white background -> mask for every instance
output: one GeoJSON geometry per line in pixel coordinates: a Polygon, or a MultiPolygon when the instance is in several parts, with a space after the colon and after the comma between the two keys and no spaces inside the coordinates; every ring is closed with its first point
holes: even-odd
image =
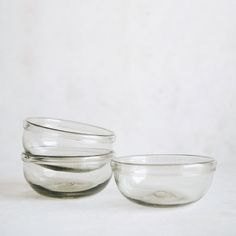
{"type": "Polygon", "coordinates": [[[0,182],[0,235],[82,235],[133,235],[213,235],[236,236],[236,194],[235,190],[236,166],[236,126],[236,2],[232,0],[200,0],[196,1],[152,0],[35,0],[0,0],[0,145],[1,149],[0,182]],[[113,181],[109,185],[103,192],[92,197],[74,200],[55,200],[42,197],[33,192],[24,181],[20,156],[21,150],[22,120],[29,116],[44,116],[68,119],[90,123],[112,129],[117,135],[115,150],[118,155],[145,153],[184,153],[208,155],[215,157],[218,162],[218,167],[211,190],[202,200],[189,206],[174,208],[154,208],[139,206],[129,202],[120,195],[113,181]]]}

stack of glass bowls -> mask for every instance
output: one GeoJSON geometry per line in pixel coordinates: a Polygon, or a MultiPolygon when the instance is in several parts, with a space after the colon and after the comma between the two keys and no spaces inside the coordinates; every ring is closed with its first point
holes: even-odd
{"type": "Polygon", "coordinates": [[[112,172],[110,165],[110,161],[113,155],[113,151],[112,146],[115,139],[114,133],[106,129],[82,123],[64,120],[48,118],[29,118],[24,121],[23,146],[25,151],[22,153],[22,157],[24,168],[24,174],[27,181],[34,190],[41,194],[53,197],[77,197],[89,195],[99,192],[105,187],[111,178],[112,172]]]}
{"type": "Polygon", "coordinates": [[[134,202],[145,205],[158,206],[162,205],[166,206],[181,205],[197,201],[205,195],[209,188],[212,181],[214,172],[216,168],[216,160],[210,157],[196,155],[176,154],[151,154],[137,155],[122,157],[115,157],[112,148],[115,137],[113,132],[103,128],[77,122],[71,121],[48,118],[29,118],[24,121],[23,145],[25,150],[22,154],[22,158],[24,165],[24,174],[27,181],[36,192],[47,196],[69,198],[85,196],[99,192],[106,186],[112,175],[112,168],[114,173],[115,181],[120,191],[125,197],[134,202]]]}

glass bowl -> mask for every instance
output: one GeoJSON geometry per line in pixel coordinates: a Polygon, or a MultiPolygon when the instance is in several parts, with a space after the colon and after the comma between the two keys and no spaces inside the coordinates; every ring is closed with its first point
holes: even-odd
{"type": "Polygon", "coordinates": [[[113,143],[115,139],[115,136],[113,132],[106,129],[91,125],[78,122],[71,121],[51,118],[27,118],[24,122],[23,145],[25,152],[30,154],[37,155],[44,155],[45,151],[45,148],[78,148],[81,150],[85,150],[90,149],[91,154],[97,155],[97,150],[99,149],[101,154],[105,154],[111,152],[113,143]]]}
{"type": "Polygon", "coordinates": [[[110,165],[110,160],[113,155],[113,152],[105,154],[101,154],[101,150],[97,149],[97,155],[94,155],[95,150],[90,151],[90,149],[84,150],[82,151],[74,148],[53,148],[51,147],[44,149],[44,156],[29,154],[31,153],[23,153],[22,156],[24,171],[24,175],[27,181],[34,190],[40,194],[53,197],[72,198],[91,195],[101,191],[108,183],[111,177],[112,173],[110,165]]]}
{"type": "Polygon", "coordinates": [[[216,168],[216,162],[213,158],[209,157],[193,155],[171,154],[156,154],[151,155],[147,155],[125,156],[127,157],[114,158],[111,163],[116,183],[121,193],[130,200],[145,205],[177,205],[190,203],[199,200],[207,191],[212,181],[213,175],[216,168]]]}

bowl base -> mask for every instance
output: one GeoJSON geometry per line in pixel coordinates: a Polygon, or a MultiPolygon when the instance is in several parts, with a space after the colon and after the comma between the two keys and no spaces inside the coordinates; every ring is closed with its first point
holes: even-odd
{"type": "Polygon", "coordinates": [[[185,202],[186,203],[170,204],[166,204],[154,203],[150,203],[135,199],[127,197],[125,197],[129,200],[137,204],[149,207],[164,208],[180,207],[182,206],[189,205],[192,203],[196,202],[195,201],[185,202]]]}
{"type": "Polygon", "coordinates": [[[78,198],[95,194],[99,192],[105,188],[108,183],[110,179],[108,179],[108,180],[92,188],[86,190],[80,191],[68,192],[58,191],[54,191],[46,188],[39,185],[34,184],[28,181],[27,181],[30,185],[36,192],[40,194],[48,197],[59,198],[78,198]]]}
{"type": "Polygon", "coordinates": [[[178,206],[188,204],[194,202],[194,200],[192,200],[185,196],[178,194],[165,191],[155,191],[157,192],[138,198],[140,199],[129,197],[127,197],[127,196],[123,194],[126,198],[136,203],[147,206],[166,207],[178,206]]]}

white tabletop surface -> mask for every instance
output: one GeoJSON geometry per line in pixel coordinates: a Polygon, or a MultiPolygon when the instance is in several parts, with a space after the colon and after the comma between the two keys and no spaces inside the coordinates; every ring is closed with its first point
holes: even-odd
{"type": "Polygon", "coordinates": [[[115,235],[177,235],[186,236],[193,235],[210,236],[214,235],[225,236],[236,236],[236,189],[235,183],[236,177],[235,164],[224,166],[224,163],[219,163],[214,178],[212,186],[206,196],[196,203],[180,207],[162,208],[145,207],[131,202],[126,199],[118,192],[113,178],[105,190],[93,196],[68,200],[47,198],[39,195],[32,190],[25,181],[22,172],[20,163],[15,164],[13,170],[9,171],[9,163],[1,166],[0,195],[0,235],[32,235],[36,236],[41,235],[115,235]]]}

